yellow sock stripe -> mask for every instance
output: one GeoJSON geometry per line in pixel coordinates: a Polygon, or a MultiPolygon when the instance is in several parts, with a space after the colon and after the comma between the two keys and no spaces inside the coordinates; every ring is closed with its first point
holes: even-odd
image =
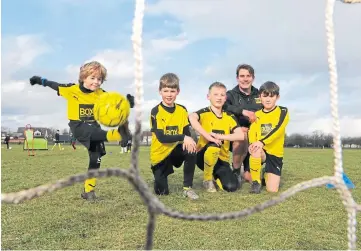
{"type": "Polygon", "coordinates": [[[221,183],[220,179],[216,179],[216,183],[220,190],[224,190],[223,187],[222,183],[221,183]]]}
{"type": "Polygon", "coordinates": [[[214,167],[216,164],[217,163],[220,151],[220,149],[219,147],[215,147],[212,146],[208,147],[204,154],[204,181],[208,181],[213,179],[213,173],[214,167]]]}
{"type": "Polygon", "coordinates": [[[96,186],[96,178],[93,178],[85,180],[84,184],[84,188],[85,192],[89,192],[93,191],[96,186]]]}
{"type": "Polygon", "coordinates": [[[261,162],[261,158],[256,158],[252,156],[251,155],[249,160],[250,168],[250,172],[252,179],[252,181],[256,181],[260,183],[261,183],[261,166],[262,168],[261,162]]]}

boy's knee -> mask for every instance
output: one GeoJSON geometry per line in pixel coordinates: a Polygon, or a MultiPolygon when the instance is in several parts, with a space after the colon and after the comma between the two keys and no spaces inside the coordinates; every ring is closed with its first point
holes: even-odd
{"type": "Polygon", "coordinates": [[[155,180],[154,185],[154,190],[155,194],[160,195],[169,195],[169,193],[168,184],[165,184],[167,183],[161,180],[155,180]]]}
{"type": "Polygon", "coordinates": [[[262,151],[262,149],[258,149],[258,150],[250,152],[250,159],[253,158],[261,158],[262,154],[263,149],[262,151]]]}
{"type": "Polygon", "coordinates": [[[266,187],[267,192],[273,193],[277,193],[279,189],[277,188],[266,187]]]}
{"type": "Polygon", "coordinates": [[[213,143],[213,144],[208,146],[205,152],[205,154],[209,154],[210,153],[215,155],[220,153],[221,149],[219,146],[213,143]]]}
{"type": "Polygon", "coordinates": [[[197,153],[195,152],[190,152],[186,151],[186,156],[190,157],[191,158],[196,158],[197,157],[197,153]]]}

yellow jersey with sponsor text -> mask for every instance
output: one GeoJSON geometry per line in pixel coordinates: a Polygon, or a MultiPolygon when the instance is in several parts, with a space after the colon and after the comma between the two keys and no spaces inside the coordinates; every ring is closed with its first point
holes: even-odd
{"type": "Polygon", "coordinates": [[[100,95],[105,92],[102,88],[95,91],[87,93],[81,90],[79,84],[70,84],[68,85],[59,85],[59,89],[58,94],[63,97],[67,100],[67,115],[69,120],[77,120],[87,122],[95,122],[93,114],[93,110],[94,104],[100,95]]]}

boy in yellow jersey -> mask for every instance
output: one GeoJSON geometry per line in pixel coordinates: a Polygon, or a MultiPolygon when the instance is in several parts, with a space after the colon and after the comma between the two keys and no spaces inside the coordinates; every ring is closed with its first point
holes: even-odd
{"type": "Polygon", "coordinates": [[[196,142],[192,139],[189,126],[187,109],[183,106],[175,103],[176,98],[180,91],[179,84],[179,79],[177,75],[173,73],[166,73],[160,79],[159,92],[162,98],[162,102],[153,108],[151,112],[150,120],[152,136],[150,151],[151,168],[154,176],[154,192],[158,195],[169,195],[168,180],[168,175],[174,173],[173,166],[179,168],[184,162],[183,173],[183,196],[192,199],[198,199],[199,197],[192,188],[195,169],[196,157],[196,142]]]}
{"type": "MultiPolygon", "coordinates": [[[[81,66],[79,76],[79,83],[62,84],[37,76],[30,77],[30,85],[41,85],[45,87],[49,87],[58,92],[58,95],[64,97],[67,101],[69,125],[74,137],[88,149],[89,159],[89,170],[100,168],[101,158],[106,154],[104,141],[119,141],[123,138],[128,138],[129,135],[128,122],[118,128],[107,131],[102,130],[100,126],[94,118],[93,113],[93,108],[95,100],[105,91],[100,87],[106,79],[107,71],[103,65],[96,61],[92,61],[81,66]]],[[[94,189],[96,184],[96,178],[86,179],[84,186],[84,191],[81,195],[82,199],[91,200],[96,198],[94,189]]],[[[134,97],[128,94],[127,97],[131,107],[134,107],[134,97]]]]}
{"type": "Polygon", "coordinates": [[[230,164],[230,141],[244,140],[244,134],[236,119],[232,114],[225,112],[222,108],[226,100],[226,86],[218,81],[210,85],[208,94],[207,96],[210,101],[210,106],[189,115],[189,120],[193,129],[197,131],[200,135],[197,145],[197,166],[204,171],[203,187],[209,192],[216,192],[216,188],[213,182],[213,176],[221,189],[230,192],[236,191],[240,185],[236,175],[232,171],[230,164]]]}
{"type": "Polygon", "coordinates": [[[263,84],[259,89],[260,97],[263,107],[263,109],[256,112],[257,121],[251,124],[249,132],[249,151],[251,155],[250,158],[250,169],[252,180],[252,182],[250,193],[260,193],[262,185],[261,184],[261,167],[262,163],[265,163],[265,178],[267,191],[272,192],[278,192],[283,163],[285,131],[289,121],[289,113],[287,107],[277,106],[276,103],[280,96],[280,89],[278,85],[270,81],[263,84]]]}

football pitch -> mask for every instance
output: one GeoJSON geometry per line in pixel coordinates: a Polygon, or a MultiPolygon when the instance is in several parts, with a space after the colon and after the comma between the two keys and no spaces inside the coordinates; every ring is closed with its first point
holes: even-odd
{"type": "MultiPolygon", "coordinates": [[[[146,207],[128,182],[122,178],[111,177],[98,179],[96,189],[99,200],[90,203],[80,198],[83,187],[82,182],[20,204],[2,204],[1,227],[1,249],[32,250],[54,250],[67,249],[78,250],[82,249],[91,250],[144,249],[147,222],[148,216],[146,207]]],[[[223,249],[306,249],[311,250],[347,249],[347,214],[337,191],[321,187],[310,189],[297,194],[280,204],[242,219],[234,220],[201,222],[172,219],[161,215],[157,217],[154,238],[153,248],[166,250],[223,249]]],[[[85,173],[88,163],[87,151],[80,145],[75,152],[68,144],[62,152],[57,148],[52,151],[37,151],[35,157],[28,157],[19,145],[10,150],[2,149],[1,178],[2,193],[14,192],[52,182],[76,174],[85,173]]],[[[202,173],[196,168],[194,187],[200,196],[199,200],[191,201],[182,197],[182,169],[175,169],[175,173],[169,176],[171,195],[159,197],[165,205],[180,211],[199,214],[242,210],[267,200],[275,196],[263,190],[261,194],[249,194],[249,184],[244,185],[242,190],[232,193],[220,192],[209,194],[201,189],[202,173]]],[[[333,175],[333,152],[329,149],[322,150],[308,149],[286,149],[284,163],[281,192],[300,182],[327,175],[333,175]]],[[[343,156],[345,172],[357,187],[351,191],[356,202],[361,203],[361,150],[343,150],[343,156]]],[[[107,146],[107,155],[102,158],[102,168],[129,168],[131,153],[121,154],[118,146],[107,146]]],[[[140,154],[140,174],[152,190],[153,179],[150,167],[148,147],[142,147],[140,154]]],[[[357,248],[361,249],[361,217],[359,212],[357,230],[357,248]]]]}

